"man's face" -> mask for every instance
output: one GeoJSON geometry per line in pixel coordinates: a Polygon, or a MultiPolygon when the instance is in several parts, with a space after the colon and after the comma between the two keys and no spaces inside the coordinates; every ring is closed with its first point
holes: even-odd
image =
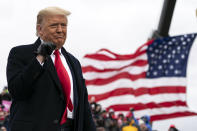
{"type": "Polygon", "coordinates": [[[50,42],[54,43],[57,47],[57,48],[61,48],[64,44],[66,39],[67,33],[67,20],[66,16],[60,15],[50,15],[52,16],[47,16],[45,17],[40,25],[37,25],[37,28],[40,38],[46,42],[50,42]]]}

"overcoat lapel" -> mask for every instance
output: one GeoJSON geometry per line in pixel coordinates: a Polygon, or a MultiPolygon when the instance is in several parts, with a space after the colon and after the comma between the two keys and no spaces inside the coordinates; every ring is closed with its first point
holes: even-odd
{"type": "Polygon", "coordinates": [[[43,68],[45,68],[47,70],[54,81],[58,90],[60,94],[60,96],[64,101],[65,99],[64,98],[63,91],[61,86],[60,81],[57,74],[55,67],[52,61],[51,57],[48,57],[48,58],[45,62],[43,66],[43,68]]]}

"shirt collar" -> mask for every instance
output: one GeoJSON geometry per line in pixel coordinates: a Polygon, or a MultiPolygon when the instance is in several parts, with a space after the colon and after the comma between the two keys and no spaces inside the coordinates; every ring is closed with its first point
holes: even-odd
{"type": "MultiPolygon", "coordinates": [[[[58,49],[60,54],[61,56],[62,54],[62,53],[61,49],[62,48],[58,49]]],[[[53,55],[55,50],[52,52],[53,55]]]]}

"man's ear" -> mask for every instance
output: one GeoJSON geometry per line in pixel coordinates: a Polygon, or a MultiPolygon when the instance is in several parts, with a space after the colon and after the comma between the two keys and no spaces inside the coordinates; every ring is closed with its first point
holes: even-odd
{"type": "Polygon", "coordinates": [[[42,28],[40,24],[37,24],[36,28],[37,32],[38,37],[39,36],[42,36],[42,28]]]}

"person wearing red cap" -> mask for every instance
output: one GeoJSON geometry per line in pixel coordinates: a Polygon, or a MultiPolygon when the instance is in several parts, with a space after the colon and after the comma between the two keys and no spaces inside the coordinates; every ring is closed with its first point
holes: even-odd
{"type": "Polygon", "coordinates": [[[168,130],[169,131],[177,131],[179,130],[175,127],[176,126],[172,124],[172,126],[171,124],[168,130]]]}

